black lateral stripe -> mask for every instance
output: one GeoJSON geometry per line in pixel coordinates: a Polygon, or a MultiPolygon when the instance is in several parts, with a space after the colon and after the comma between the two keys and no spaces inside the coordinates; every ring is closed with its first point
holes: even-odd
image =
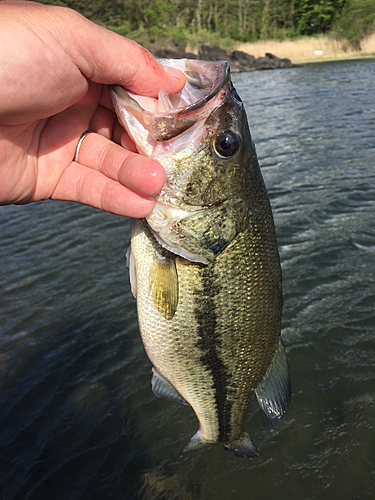
{"type": "Polygon", "coordinates": [[[211,373],[213,380],[213,387],[215,391],[215,399],[218,422],[219,441],[223,442],[227,441],[231,432],[231,418],[232,402],[227,400],[230,377],[223,362],[220,358],[218,352],[218,347],[223,343],[217,330],[217,318],[214,300],[214,297],[220,293],[220,287],[215,283],[212,266],[202,268],[203,291],[202,295],[196,297],[196,307],[195,314],[198,325],[198,340],[196,345],[202,352],[201,361],[206,368],[211,373]]]}

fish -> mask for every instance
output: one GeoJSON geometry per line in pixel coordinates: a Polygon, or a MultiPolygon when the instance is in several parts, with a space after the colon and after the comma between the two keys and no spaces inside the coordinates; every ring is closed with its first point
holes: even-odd
{"type": "Polygon", "coordinates": [[[155,201],[155,208],[148,217],[132,220],[130,248],[128,262],[132,293],[136,297],[139,326],[143,345],[152,366],[152,390],[156,396],[191,406],[199,422],[199,428],[179,455],[212,444],[220,444],[237,456],[258,457],[258,450],[244,426],[251,396],[254,392],[258,402],[271,424],[284,414],[291,401],[290,372],[281,335],[282,292],[280,259],[271,207],[251,136],[244,104],[233,86],[228,62],[162,59],[159,63],[182,70],[186,77],[186,85],[180,93],[171,96],[163,89],[156,98],[134,95],[119,86],[110,86],[110,92],[118,119],[134,142],[140,154],[159,161],[165,169],[166,181],[155,201]]]}

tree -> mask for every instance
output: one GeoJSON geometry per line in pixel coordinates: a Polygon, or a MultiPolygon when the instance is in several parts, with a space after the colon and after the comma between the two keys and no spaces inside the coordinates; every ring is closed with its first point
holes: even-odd
{"type": "MultiPolygon", "coordinates": [[[[360,13],[367,8],[374,0],[89,0],[38,0],[44,3],[68,6],[80,12],[91,20],[132,38],[147,46],[150,40],[160,38],[163,34],[174,38],[181,43],[186,43],[188,39],[199,43],[203,40],[217,43],[228,44],[232,40],[251,41],[263,38],[282,38],[324,33],[330,30],[345,4],[347,9],[357,9],[357,4],[361,6],[360,13]],[[362,8],[364,3],[366,8],[362,8]]],[[[339,28],[338,35],[346,28],[339,28]]],[[[342,26],[346,26],[344,17],[342,26]]]]}
{"type": "Polygon", "coordinates": [[[296,30],[303,35],[311,35],[321,33],[326,33],[332,26],[338,13],[342,10],[345,0],[295,0],[294,5],[295,10],[294,17],[296,23],[296,30]]]}
{"type": "Polygon", "coordinates": [[[347,0],[347,1],[337,22],[334,28],[333,33],[336,38],[344,42],[344,49],[350,46],[355,50],[360,51],[361,49],[361,42],[370,35],[375,32],[375,4],[374,0],[347,0]]]}

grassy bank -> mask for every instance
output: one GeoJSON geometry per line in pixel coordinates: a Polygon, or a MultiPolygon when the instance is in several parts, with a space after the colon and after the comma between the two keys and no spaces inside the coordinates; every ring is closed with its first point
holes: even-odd
{"type": "Polygon", "coordinates": [[[303,38],[295,40],[287,40],[280,42],[273,40],[265,40],[253,43],[243,43],[238,45],[237,49],[258,57],[264,56],[267,51],[281,58],[287,58],[291,59],[293,63],[302,63],[313,62],[370,57],[375,58],[375,34],[374,34],[361,43],[362,51],[358,52],[349,49],[344,51],[342,47],[342,43],[337,42],[328,36],[323,36],[315,38],[303,38]]]}

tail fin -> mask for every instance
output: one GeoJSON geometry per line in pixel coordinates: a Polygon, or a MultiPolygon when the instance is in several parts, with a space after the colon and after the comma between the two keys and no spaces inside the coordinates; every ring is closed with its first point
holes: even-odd
{"type": "Polygon", "coordinates": [[[247,432],[245,432],[242,438],[236,441],[231,442],[224,445],[224,449],[228,451],[232,451],[235,456],[253,458],[259,456],[259,454],[256,446],[247,432]]]}
{"type": "MultiPolygon", "coordinates": [[[[247,432],[245,432],[241,438],[233,442],[224,444],[224,449],[228,451],[232,451],[235,456],[253,458],[257,457],[259,454],[256,446],[247,432]]],[[[193,450],[198,449],[207,444],[211,444],[202,438],[199,431],[191,438],[191,439],[185,448],[184,448],[179,452],[179,456],[181,456],[187,452],[193,450]]]]}

